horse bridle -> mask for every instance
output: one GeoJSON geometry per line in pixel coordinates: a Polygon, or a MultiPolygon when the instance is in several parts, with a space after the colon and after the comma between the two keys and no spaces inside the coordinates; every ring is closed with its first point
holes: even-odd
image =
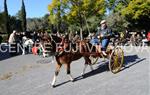
{"type": "Polygon", "coordinates": [[[53,38],[51,34],[49,34],[52,41],[56,44],[57,44],[55,40],[53,38]]]}

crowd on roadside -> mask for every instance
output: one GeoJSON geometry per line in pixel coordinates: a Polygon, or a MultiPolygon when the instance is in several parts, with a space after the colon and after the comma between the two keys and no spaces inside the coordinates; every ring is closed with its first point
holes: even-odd
{"type": "Polygon", "coordinates": [[[145,46],[145,45],[149,46],[150,44],[150,31],[147,33],[141,32],[131,31],[127,31],[127,30],[124,32],[120,32],[119,36],[115,38],[118,39],[116,40],[122,42],[120,44],[124,46],[124,45],[127,46],[125,45],[139,46],[145,46]]]}
{"type": "MultiPolygon", "coordinates": [[[[10,35],[8,41],[9,46],[13,43],[21,45],[22,48],[23,46],[22,54],[25,54],[30,52],[34,52],[35,49],[36,50],[36,53],[33,54],[37,54],[37,51],[38,50],[40,50],[38,52],[39,52],[38,54],[42,54],[43,56],[43,53],[42,53],[44,50],[42,45],[42,41],[45,40],[49,39],[50,36],[48,32],[47,31],[43,32],[42,30],[42,32],[38,31],[22,32],[21,32],[14,30],[10,35]],[[31,51],[27,50],[27,51],[26,53],[26,49],[28,49],[28,47],[31,51]],[[34,50],[32,50],[32,47],[36,47],[34,48],[33,48],[34,50]],[[37,47],[40,48],[38,49],[37,49],[37,47]]],[[[130,44],[134,45],[138,45],[142,43],[143,41],[143,43],[148,42],[149,44],[150,40],[150,32],[147,32],[149,33],[145,35],[147,36],[142,36],[144,35],[140,32],[136,33],[138,32],[133,33],[126,30],[125,32],[121,32],[118,37],[116,36],[115,35],[115,39],[119,40],[123,40],[122,42],[124,45],[129,42],[130,42],[130,44]]],[[[76,42],[74,41],[81,38],[80,37],[79,32],[74,32],[76,33],[69,38],[72,42],[76,42]]],[[[52,35],[57,35],[57,36],[61,37],[66,34],[64,34],[57,32],[52,35]]],[[[0,36],[0,44],[2,39],[0,36]]]]}
{"type": "MultiPolygon", "coordinates": [[[[15,30],[10,34],[8,41],[9,47],[14,46],[18,48],[17,45],[20,45],[22,48],[21,53],[22,51],[22,55],[23,54],[31,52],[30,50],[31,50],[35,43],[42,43],[40,42],[49,36],[50,35],[46,32],[35,32],[37,31],[29,32],[19,32],[15,30]]],[[[18,52],[17,53],[19,52],[15,49],[16,52],[14,53],[18,52]]]]}

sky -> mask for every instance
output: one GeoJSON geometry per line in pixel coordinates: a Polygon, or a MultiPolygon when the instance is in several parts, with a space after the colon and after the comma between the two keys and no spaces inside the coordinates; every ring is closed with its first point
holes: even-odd
{"type": "MultiPolygon", "coordinates": [[[[51,0],[24,0],[26,9],[27,17],[28,18],[38,17],[42,17],[46,14],[49,13],[48,10],[47,6],[48,8],[48,6],[51,2],[51,0]]],[[[7,5],[8,11],[10,15],[16,15],[17,13],[21,8],[21,1],[23,0],[7,0],[7,5]]],[[[4,10],[4,0],[0,0],[0,12],[4,10]]]]}

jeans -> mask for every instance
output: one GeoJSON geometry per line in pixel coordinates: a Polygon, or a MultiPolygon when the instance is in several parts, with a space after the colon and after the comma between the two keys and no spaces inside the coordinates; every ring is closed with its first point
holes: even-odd
{"type": "Polygon", "coordinates": [[[102,39],[102,44],[101,42],[102,47],[102,51],[106,51],[107,47],[109,43],[109,39],[102,39]]]}
{"type": "Polygon", "coordinates": [[[98,45],[100,43],[98,39],[96,38],[93,39],[89,42],[93,45],[98,45]]]}

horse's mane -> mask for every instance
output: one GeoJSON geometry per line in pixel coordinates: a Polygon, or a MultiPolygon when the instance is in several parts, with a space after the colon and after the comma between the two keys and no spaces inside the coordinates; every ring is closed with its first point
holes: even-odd
{"type": "Polygon", "coordinates": [[[57,43],[60,43],[62,40],[62,38],[55,35],[51,35],[52,38],[51,39],[57,43]]]}
{"type": "Polygon", "coordinates": [[[96,47],[92,45],[89,41],[89,40],[84,39],[84,40],[81,41],[83,48],[85,52],[96,52],[96,47]]]}

